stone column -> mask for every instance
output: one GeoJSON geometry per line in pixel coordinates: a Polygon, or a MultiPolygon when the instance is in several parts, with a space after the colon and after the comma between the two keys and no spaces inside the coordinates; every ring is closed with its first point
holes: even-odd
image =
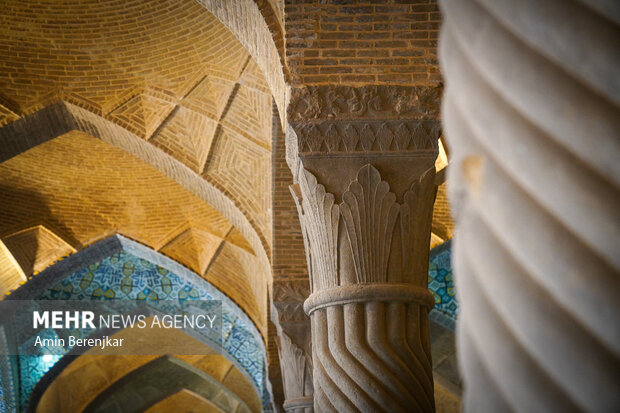
{"type": "Polygon", "coordinates": [[[442,71],[446,81],[443,118],[452,155],[449,189],[457,223],[454,241],[454,266],[460,305],[458,333],[458,352],[465,384],[464,407],[467,412],[531,412],[616,411],[620,405],[620,280],[620,162],[620,52],[620,7],[619,2],[546,0],[441,0],[445,21],[442,31],[441,52],[442,71]]]}
{"type": "Polygon", "coordinates": [[[307,279],[304,280],[291,280],[275,282],[273,286],[273,298],[274,312],[278,318],[277,326],[278,340],[278,348],[285,400],[283,406],[286,413],[313,413],[313,389],[311,349],[310,320],[303,310],[303,303],[309,294],[309,284],[307,279]]]}
{"type": "Polygon", "coordinates": [[[434,411],[433,385],[428,326],[428,313],[433,304],[432,294],[426,289],[432,210],[436,190],[434,165],[440,133],[436,105],[439,93],[438,89],[395,87],[364,87],[360,88],[319,86],[294,92],[288,116],[299,147],[296,181],[291,190],[296,201],[303,233],[311,282],[311,294],[303,306],[311,319],[315,410],[323,412],[434,411]]]}

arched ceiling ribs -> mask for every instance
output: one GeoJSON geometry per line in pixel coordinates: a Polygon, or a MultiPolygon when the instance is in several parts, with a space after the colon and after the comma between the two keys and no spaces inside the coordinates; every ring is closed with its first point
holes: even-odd
{"type": "MultiPolygon", "coordinates": [[[[120,149],[82,132],[72,131],[35,147],[0,164],[0,186],[9,188],[0,192],[0,240],[6,242],[8,258],[15,258],[19,265],[10,267],[29,276],[43,268],[58,258],[114,234],[122,234],[170,257],[204,278],[212,282],[241,305],[263,332],[266,328],[267,309],[265,305],[270,274],[262,269],[261,262],[243,236],[222,214],[156,169],[120,149]],[[45,167],[33,175],[31,168],[45,158],[45,167]],[[226,283],[229,278],[235,282],[226,283]]],[[[2,290],[11,290],[25,279],[12,271],[2,277],[2,290]]]]}
{"type": "MultiPolygon", "coordinates": [[[[57,363],[38,384],[30,403],[31,411],[43,412],[54,411],[81,411],[107,389],[114,388],[121,380],[130,381],[138,371],[161,357],[153,355],[92,355],[87,353],[81,356],[66,356],[57,363]],[[91,385],[85,386],[80,384],[87,380],[91,385]]],[[[260,399],[249,382],[231,362],[202,343],[201,355],[175,355],[174,359],[183,362],[185,366],[189,366],[211,377],[222,387],[226,396],[231,395],[238,405],[240,399],[252,412],[261,411],[260,399]],[[236,381],[227,380],[226,376],[229,372],[242,378],[236,381]]],[[[193,400],[196,404],[193,410],[205,404],[197,397],[177,397],[180,390],[170,395],[161,395],[148,411],[158,412],[173,399],[180,403],[176,409],[169,409],[164,411],[182,411],[184,400],[193,400]]],[[[177,330],[170,330],[171,335],[179,335],[178,340],[194,340],[177,330]]],[[[175,390],[168,388],[167,393],[175,390]]]]}
{"type": "Polygon", "coordinates": [[[283,68],[277,46],[271,34],[270,29],[257,4],[252,0],[223,1],[215,0],[197,0],[204,7],[224,24],[248,51],[262,71],[268,83],[280,115],[280,120],[283,128],[286,124],[286,110],[290,93],[289,88],[285,81],[283,68]]]}
{"type": "Polygon", "coordinates": [[[0,163],[5,161],[45,142],[72,131],[81,131],[123,150],[140,160],[149,164],[180,185],[208,203],[230,221],[248,241],[261,263],[264,270],[269,274],[269,245],[265,237],[260,231],[256,222],[248,212],[244,212],[231,198],[223,193],[221,183],[217,185],[199,176],[180,161],[158,149],[129,131],[93,113],[72,104],[64,102],[59,102],[33,114],[0,128],[0,141],[2,149],[0,153],[0,163]]]}
{"type": "Polygon", "coordinates": [[[197,411],[208,413],[219,413],[224,411],[210,401],[196,393],[186,389],[183,389],[169,396],[153,405],[146,410],[145,413],[167,413],[172,411],[180,413],[190,413],[197,411]]]}
{"type": "Polygon", "coordinates": [[[0,14],[0,23],[8,30],[2,42],[7,58],[0,61],[0,126],[60,101],[64,101],[87,110],[124,128],[175,158],[195,173],[202,175],[217,189],[228,195],[253,225],[268,257],[271,227],[269,192],[271,129],[272,103],[272,91],[263,73],[248,51],[229,29],[204,7],[193,0],[163,0],[154,4],[145,0],[129,0],[116,4],[78,3],[68,0],[54,0],[54,7],[42,8],[32,0],[9,0],[0,14]],[[29,14],[28,23],[15,17],[24,14],[29,14]],[[31,15],[32,6],[41,11],[31,15]],[[82,34],[96,28],[89,37],[82,34]]]}
{"type": "Polygon", "coordinates": [[[278,51],[283,69],[285,80],[288,81],[290,74],[288,66],[286,62],[284,31],[284,0],[254,0],[259,8],[272,34],[272,37],[278,51]]]}
{"type": "Polygon", "coordinates": [[[162,356],[138,368],[117,381],[102,392],[87,406],[85,410],[94,412],[107,411],[111,408],[118,406],[127,412],[141,412],[183,389],[189,390],[205,399],[209,400],[224,412],[251,412],[249,408],[241,399],[212,377],[204,372],[179,359],[168,356],[162,356]],[[156,388],[157,392],[144,392],[149,388],[156,388]],[[135,397],[139,394],[143,397],[135,397]]]}

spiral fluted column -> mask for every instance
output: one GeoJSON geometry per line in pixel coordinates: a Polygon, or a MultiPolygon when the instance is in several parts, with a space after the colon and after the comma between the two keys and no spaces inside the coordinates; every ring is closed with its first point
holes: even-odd
{"type": "Polygon", "coordinates": [[[443,102],[443,121],[453,157],[448,184],[457,223],[454,242],[454,265],[461,310],[458,331],[459,358],[465,385],[464,405],[467,412],[529,412],[616,411],[620,405],[620,300],[620,164],[617,159],[620,154],[620,6],[617,2],[562,0],[441,0],[445,21],[439,46],[446,87],[443,102]]]}
{"type": "Polygon", "coordinates": [[[433,304],[433,297],[426,287],[426,276],[428,255],[432,206],[434,199],[434,168],[430,170],[404,194],[404,204],[399,204],[376,168],[369,164],[360,168],[356,178],[341,195],[342,203],[334,204],[334,195],[327,193],[308,170],[303,170],[299,180],[298,204],[301,222],[305,232],[312,277],[312,293],[303,306],[311,320],[313,345],[315,402],[319,411],[404,412],[410,410],[429,412],[434,410],[433,385],[428,332],[428,312],[433,304]],[[414,262],[409,246],[420,249],[414,262]]]}

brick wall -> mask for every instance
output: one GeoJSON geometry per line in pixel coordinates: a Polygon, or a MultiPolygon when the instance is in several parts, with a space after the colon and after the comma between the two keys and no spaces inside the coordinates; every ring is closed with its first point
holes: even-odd
{"type": "Polygon", "coordinates": [[[288,187],[293,183],[292,174],[286,160],[285,137],[277,118],[277,114],[274,114],[274,141],[272,145],[272,169],[273,191],[272,195],[273,203],[272,215],[273,219],[273,241],[272,265],[274,282],[284,279],[308,279],[308,273],[302,234],[297,211],[293,198],[288,187]]]}
{"type": "Polygon", "coordinates": [[[437,42],[440,23],[440,13],[435,0],[285,0],[285,23],[287,60],[292,76],[291,81],[293,85],[334,83],[353,84],[419,84],[433,85],[441,82],[437,57],[437,42]]]}

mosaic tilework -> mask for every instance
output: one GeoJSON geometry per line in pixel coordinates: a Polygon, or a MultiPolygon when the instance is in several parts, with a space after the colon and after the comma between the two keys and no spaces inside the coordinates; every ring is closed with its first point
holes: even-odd
{"type": "MultiPolygon", "coordinates": [[[[65,263],[66,268],[74,268],[67,276],[56,274],[48,275],[49,283],[44,282],[45,272],[38,276],[41,280],[35,287],[26,285],[30,290],[16,295],[23,299],[26,294],[35,299],[92,300],[175,300],[180,303],[190,300],[218,300],[222,302],[222,353],[226,356],[251,379],[259,394],[263,394],[265,387],[266,352],[259,332],[246,315],[225,296],[202,278],[174,262],[141,245],[118,236],[100,242],[99,250],[110,251],[110,255],[89,265],[83,255],[77,259],[84,265],[76,270],[75,263],[65,263]],[[120,242],[121,248],[116,245],[120,242]]],[[[22,400],[20,404],[24,406],[33,387],[49,368],[35,356],[29,356],[21,370],[22,374],[21,387],[22,400]]],[[[269,402],[270,397],[264,397],[265,402],[269,402]]],[[[271,409],[267,403],[263,408],[271,409]]]]}
{"type": "MultiPolygon", "coordinates": [[[[25,412],[30,395],[38,381],[49,371],[58,360],[60,360],[65,349],[54,347],[46,347],[42,351],[48,355],[28,355],[18,356],[19,360],[20,392],[20,410],[25,412]],[[56,353],[53,355],[46,353],[56,353]]],[[[43,339],[55,339],[59,338],[58,334],[52,329],[47,329],[42,331],[38,335],[43,339]]],[[[23,343],[20,347],[32,347],[36,337],[32,337],[23,343]]]]}
{"type": "Polygon", "coordinates": [[[4,387],[5,385],[1,375],[0,378],[0,411],[8,411],[7,406],[7,402],[6,404],[5,397],[4,387]]]}
{"type": "Polygon", "coordinates": [[[458,309],[458,304],[455,293],[454,282],[451,263],[451,241],[447,241],[431,250],[429,264],[429,268],[428,287],[434,295],[435,301],[435,306],[431,313],[431,318],[447,327],[454,329],[454,323],[457,317],[458,309]]]}
{"type": "Polygon", "coordinates": [[[19,356],[20,390],[20,410],[25,412],[30,395],[38,381],[61,359],[62,355],[46,355],[44,356],[19,356]]]}
{"type": "MultiPolygon", "coordinates": [[[[13,375],[14,364],[16,359],[14,356],[2,355],[0,358],[0,412],[16,412],[15,385],[13,375]]],[[[4,347],[8,346],[3,328],[0,328],[0,346],[4,347]]]]}

